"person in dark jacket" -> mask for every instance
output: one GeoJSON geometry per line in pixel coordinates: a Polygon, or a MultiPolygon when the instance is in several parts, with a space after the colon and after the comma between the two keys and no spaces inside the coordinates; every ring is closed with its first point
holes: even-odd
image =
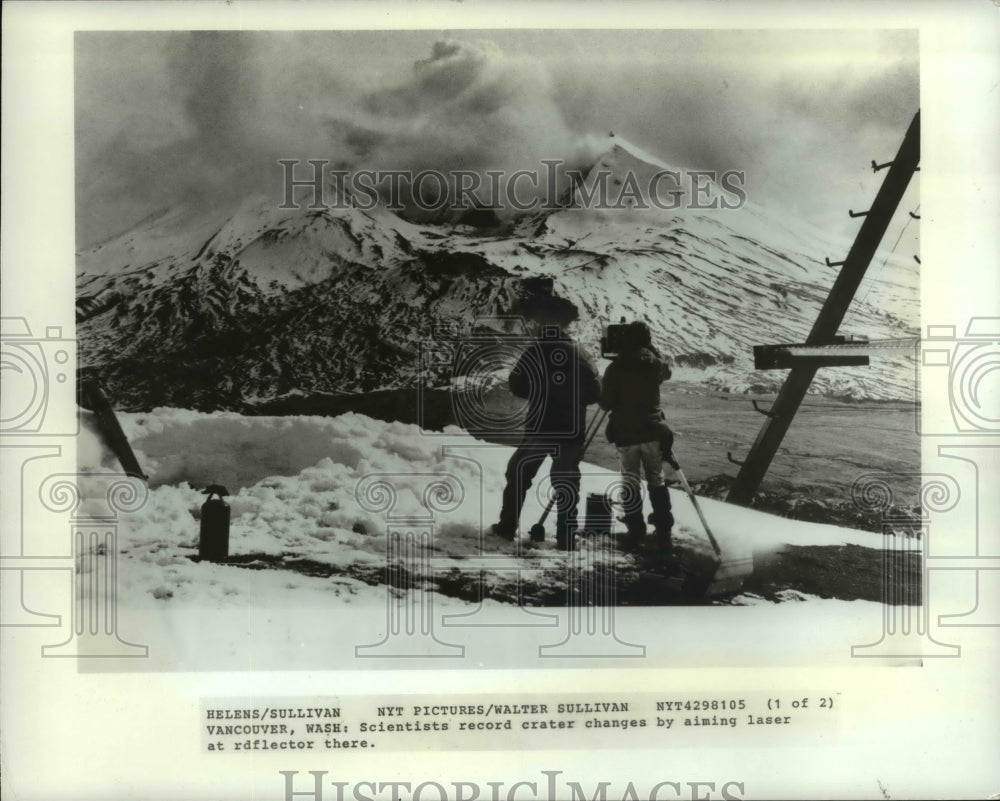
{"type": "Polygon", "coordinates": [[[527,400],[524,437],[508,462],[499,522],[492,526],[493,533],[507,539],[515,538],[526,494],[546,457],[552,457],[551,477],[556,499],[556,536],[558,547],[570,549],[577,529],[577,511],[580,483],[580,464],[586,428],[586,407],[599,401],[600,383],[596,369],[582,349],[566,335],[563,325],[543,325],[540,337],[525,349],[509,377],[509,389],[516,396],[527,400]]]}
{"type": "Polygon", "coordinates": [[[610,412],[607,433],[608,439],[617,447],[625,491],[624,496],[624,520],[631,538],[636,541],[647,534],[642,512],[642,497],[640,471],[644,473],[647,482],[656,533],[663,544],[669,546],[673,520],[670,497],[663,478],[663,461],[672,451],[673,435],[666,423],[660,405],[660,384],[672,376],[670,357],[661,357],[653,346],[648,326],[643,322],[635,322],[627,328],[620,352],[608,366],[603,377],[600,406],[610,412]]]}

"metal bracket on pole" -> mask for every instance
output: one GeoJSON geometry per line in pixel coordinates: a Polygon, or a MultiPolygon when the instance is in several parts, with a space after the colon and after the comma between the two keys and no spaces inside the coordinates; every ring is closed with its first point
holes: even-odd
{"type": "Polygon", "coordinates": [[[744,462],[734,458],[731,451],[727,451],[727,457],[728,461],[734,464],[742,466],[744,462]]]}
{"type": "MultiPolygon", "coordinates": [[[[889,171],[861,225],[855,240],[804,344],[808,346],[825,345],[835,337],[871,261],[900,203],[920,160],[920,111],[913,117],[894,160],[882,165],[872,162],[873,171],[888,167],[889,171]]],[[[820,365],[806,362],[792,365],[783,385],[771,408],[771,415],[766,419],[727,496],[729,502],[744,505],[751,503],[820,365]]],[[[827,266],[835,266],[827,260],[827,266]]]]}
{"type": "Polygon", "coordinates": [[[828,257],[825,257],[825,262],[828,267],[833,267],[842,266],[846,263],[842,261],[838,262],[831,262],[828,257]]]}
{"type": "MultiPolygon", "coordinates": [[[[837,336],[832,343],[822,343],[821,345],[791,344],[764,345],[754,346],[754,370],[787,369],[802,366],[828,367],[837,366],[867,366],[870,358],[864,354],[858,354],[837,349],[837,345],[845,341],[845,337],[837,336]],[[809,348],[809,352],[804,354],[797,351],[809,348]],[[828,352],[823,344],[831,348],[828,352]]],[[[773,416],[773,412],[765,412],[756,407],[757,411],[768,416],[773,416]]]]}
{"type": "Polygon", "coordinates": [[[849,209],[849,217],[855,218],[865,216],[869,213],[868,211],[860,212],[855,212],[849,209]]]}
{"type": "Polygon", "coordinates": [[[754,410],[758,412],[758,413],[767,417],[773,417],[773,412],[769,410],[765,410],[761,408],[756,400],[751,401],[754,410]]]}

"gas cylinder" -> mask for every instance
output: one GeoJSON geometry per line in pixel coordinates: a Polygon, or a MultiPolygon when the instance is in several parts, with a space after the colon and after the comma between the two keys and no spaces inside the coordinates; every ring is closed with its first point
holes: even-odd
{"type": "Polygon", "coordinates": [[[222,498],[229,494],[226,488],[220,485],[210,485],[203,491],[208,497],[201,509],[199,548],[199,559],[216,562],[225,561],[228,557],[231,509],[222,498]]]}

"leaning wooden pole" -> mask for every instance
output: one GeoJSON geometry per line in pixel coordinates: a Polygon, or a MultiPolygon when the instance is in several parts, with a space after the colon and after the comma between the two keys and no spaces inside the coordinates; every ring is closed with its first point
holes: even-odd
{"type": "Polygon", "coordinates": [[[106,445],[110,448],[127,474],[148,481],[128,440],[122,429],[111,404],[97,380],[82,381],[80,390],[82,406],[89,409],[94,415],[97,428],[106,445]]]}
{"type": "MultiPolygon", "coordinates": [[[[826,345],[836,335],[853,298],[919,163],[920,145],[920,115],[918,111],[910,124],[898,152],[870,209],[865,215],[862,225],[806,341],[807,345],[826,345]]],[[[770,411],[727,496],[727,502],[743,505],[751,503],[819,367],[805,365],[791,369],[770,411]]]]}

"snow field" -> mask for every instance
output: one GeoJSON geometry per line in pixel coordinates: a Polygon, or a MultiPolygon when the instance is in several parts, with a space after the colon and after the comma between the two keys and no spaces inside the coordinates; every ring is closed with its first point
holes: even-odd
{"type": "MultiPolygon", "coordinates": [[[[571,564],[588,571],[612,560],[629,570],[633,555],[585,541],[577,552],[532,548],[517,557],[511,544],[480,532],[496,519],[510,447],[489,445],[452,428],[440,436],[424,436],[415,426],[378,421],[356,413],[335,417],[256,417],[161,408],[148,413],[120,415],[122,426],[150,479],[148,501],[138,511],[122,515],[118,525],[119,628],[128,641],[150,643],[150,660],[115,660],[115,669],[189,670],[199,668],[247,670],[355,666],[355,645],[378,642],[384,635],[389,598],[416,605],[418,595],[386,585],[386,521],[371,482],[384,479],[394,488],[393,516],[429,518],[428,504],[435,507],[432,559],[436,577],[448,576],[451,563],[465,578],[480,576],[501,600],[484,601],[481,613],[510,615],[518,567],[535,586],[557,588],[567,581],[571,564]],[[240,565],[196,562],[203,485],[226,483],[232,515],[229,553],[240,565]],[[448,478],[453,491],[428,492],[428,486],[448,478]]],[[[746,592],[723,606],[663,608],[621,607],[615,611],[627,640],[647,643],[648,658],[695,664],[813,664],[849,660],[850,645],[876,640],[883,611],[873,602],[820,599],[790,590],[772,602],[746,592]],[[700,646],[679,654],[675,644],[686,639],[700,646]],[[817,611],[825,624],[815,626],[817,611]]],[[[727,557],[738,557],[795,544],[854,544],[881,548],[881,535],[789,520],[701,498],[702,508],[727,557]]],[[[560,641],[560,629],[512,627],[445,631],[446,640],[474,643],[477,664],[511,667],[537,657],[537,646],[560,641]]],[[[708,551],[709,545],[689,499],[674,489],[675,541],[690,550],[708,551]]],[[[100,446],[85,412],[79,451],[81,472],[119,472],[114,457],[100,446]]],[[[442,592],[443,585],[428,584],[435,614],[473,614],[478,604],[442,592]]],[[[548,466],[543,466],[522,515],[522,535],[539,518],[548,466]]],[[[614,472],[583,463],[582,494],[602,491],[618,477],[614,472]]],[[[546,525],[549,540],[553,539],[553,518],[546,525]]]]}
{"type": "MultiPolygon", "coordinates": [[[[479,533],[497,518],[510,447],[486,445],[453,427],[440,436],[424,436],[416,426],[378,421],[352,412],[338,417],[257,417],[162,408],[149,413],[121,415],[123,428],[151,480],[148,503],[124,518],[119,542],[127,566],[121,570],[123,597],[130,602],[199,600],[224,605],[244,602],[246,593],[295,596],[306,586],[342,597],[384,600],[384,588],[369,586],[349,576],[329,575],[352,567],[375,572],[385,565],[387,513],[393,518],[434,518],[434,556],[462,561],[486,554],[511,556],[494,562],[499,567],[516,563],[510,544],[479,533]],[[235,557],[306,560],[330,567],[326,576],[279,570],[250,570],[191,561],[198,548],[201,488],[218,482],[228,488],[231,511],[230,554],[235,557]]],[[[739,557],[792,544],[880,546],[879,535],[831,526],[801,523],[701,498],[704,512],[726,556],[739,557]]],[[[696,551],[708,552],[709,545],[690,501],[674,488],[675,540],[696,551]]],[[[79,451],[83,469],[115,469],[113,458],[85,427],[79,451]]],[[[547,469],[544,465],[529,494],[522,518],[522,535],[537,520],[546,499],[547,469]]],[[[581,493],[602,492],[618,479],[614,472],[584,463],[581,493]]],[[[570,554],[546,550],[529,557],[557,567],[569,559],[630,559],[626,553],[587,553],[570,554]]],[[[554,520],[550,515],[546,531],[552,539],[554,520]]]]}

